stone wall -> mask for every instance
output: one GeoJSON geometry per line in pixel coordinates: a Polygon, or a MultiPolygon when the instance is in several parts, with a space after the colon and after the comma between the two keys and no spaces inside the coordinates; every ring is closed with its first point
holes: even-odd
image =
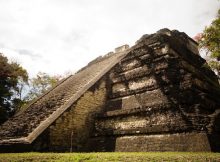
{"type": "Polygon", "coordinates": [[[209,140],[206,134],[204,133],[180,133],[176,134],[171,134],[149,135],[139,135],[131,136],[127,135],[118,137],[99,137],[95,139],[91,142],[96,146],[94,151],[110,151],[108,152],[114,151],[135,152],[156,151],[190,151],[188,152],[193,151],[204,152],[211,151],[209,140]]]}
{"type": "Polygon", "coordinates": [[[90,141],[91,146],[96,142],[96,146],[93,151],[211,151],[215,151],[220,150],[219,144],[214,146],[212,142],[210,136],[217,137],[212,134],[218,134],[219,130],[214,126],[218,120],[220,104],[218,100],[215,96],[219,96],[219,86],[214,73],[204,68],[205,61],[199,56],[196,47],[196,43],[183,34],[180,34],[178,38],[176,32],[172,33],[160,31],[159,34],[152,35],[136,44],[124,59],[111,70],[109,74],[109,82],[110,88],[107,99],[106,112],[98,117],[95,122],[95,131],[90,141]]]}
{"type": "Polygon", "coordinates": [[[49,127],[49,150],[54,151],[87,151],[87,141],[93,130],[94,122],[94,117],[99,113],[103,111],[103,106],[105,105],[106,95],[106,86],[105,79],[98,82],[91,88],[73,105],[62,115],[56,120],[54,124],[49,127]]]}

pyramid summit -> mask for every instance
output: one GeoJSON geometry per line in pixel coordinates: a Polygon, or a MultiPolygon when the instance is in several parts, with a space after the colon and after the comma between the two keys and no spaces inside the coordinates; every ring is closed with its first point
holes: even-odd
{"type": "Polygon", "coordinates": [[[44,151],[70,152],[111,151],[216,151],[220,152],[220,88],[217,77],[211,70],[206,67],[206,61],[200,57],[197,47],[197,43],[184,33],[175,30],[163,29],[154,34],[148,35],[144,35],[131,47],[124,45],[115,49],[115,52],[111,52],[90,62],[90,63],[75,74],[64,79],[53,88],[30,104],[27,109],[11,118],[0,126],[0,152],[44,151]]]}

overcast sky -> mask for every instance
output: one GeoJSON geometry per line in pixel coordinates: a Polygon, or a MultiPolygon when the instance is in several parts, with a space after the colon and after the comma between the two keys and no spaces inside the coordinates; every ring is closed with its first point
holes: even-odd
{"type": "Polygon", "coordinates": [[[140,38],[143,34],[151,34],[162,28],[178,29],[179,31],[183,31],[192,37],[203,30],[205,26],[209,25],[216,15],[218,8],[220,8],[220,1],[216,0],[0,0],[0,52],[9,58],[17,61],[33,76],[40,71],[52,74],[62,74],[69,71],[74,72],[86,64],[93,59],[114,50],[118,46],[125,44],[133,45],[136,40],[140,38]]]}

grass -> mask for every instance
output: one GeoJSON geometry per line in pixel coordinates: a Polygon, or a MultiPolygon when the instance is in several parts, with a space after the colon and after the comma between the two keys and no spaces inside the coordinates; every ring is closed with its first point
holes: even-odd
{"type": "Polygon", "coordinates": [[[220,153],[204,153],[176,152],[152,152],[128,153],[124,152],[122,153],[116,152],[114,153],[4,153],[0,154],[0,162],[149,162],[158,162],[156,161],[165,162],[186,162],[184,161],[191,162],[220,162],[220,153]]]}

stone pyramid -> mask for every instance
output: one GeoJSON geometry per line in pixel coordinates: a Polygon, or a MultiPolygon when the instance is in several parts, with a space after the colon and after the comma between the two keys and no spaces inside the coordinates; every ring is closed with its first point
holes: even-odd
{"type": "Polygon", "coordinates": [[[208,68],[204,59],[200,57],[197,47],[197,43],[184,33],[175,30],[163,29],[154,34],[145,35],[137,41],[135,45],[129,48],[127,45],[122,46],[102,57],[99,57],[91,62],[75,74],[63,80],[55,87],[31,103],[25,111],[16,115],[0,126],[0,152],[6,152],[41,151],[56,151],[60,152],[79,151],[190,151],[220,151],[220,88],[218,80],[215,74],[208,68]]]}

